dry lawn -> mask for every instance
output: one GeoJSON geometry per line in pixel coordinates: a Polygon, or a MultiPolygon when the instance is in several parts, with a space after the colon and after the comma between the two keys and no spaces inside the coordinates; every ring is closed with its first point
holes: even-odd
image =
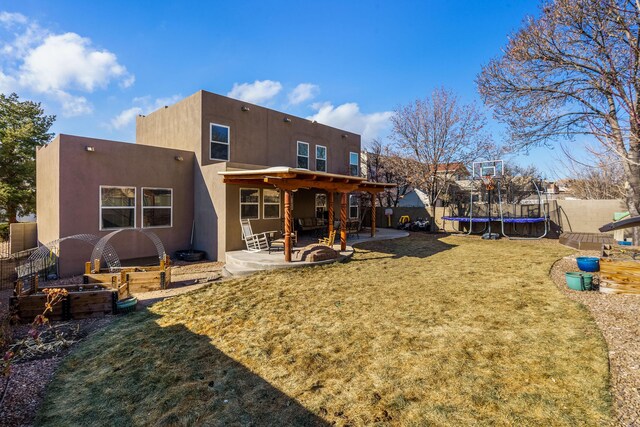
{"type": "Polygon", "coordinates": [[[612,417],[606,344],[586,309],[562,294],[547,277],[553,261],[570,252],[554,241],[533,242],[511,241],[486,242],[479,239],[418,235],[403,239],[364,244],[348,264],[272,272],[215,284],[152,306],[148,311],[127,316],[92,338],[66,359],[51,384],[37,420],[37,425],[408,425],[609,425],[612,417]]]}

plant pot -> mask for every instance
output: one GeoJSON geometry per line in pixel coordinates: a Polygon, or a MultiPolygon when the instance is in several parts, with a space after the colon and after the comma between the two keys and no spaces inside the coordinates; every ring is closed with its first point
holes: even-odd
{"type": "Polygon", "coordinates": [[[576,272],[566,272],[565,275],[566,282],[568,287],[573,290],[579,291],[592,290],[592,283],[593,275],[588,273],[576,272]]]}
{"type": "Polygon", "coordinates": [[[116,302],[117,312],[117,314],[122,314],[132,312],[136,310],[137,303],[138,301],[136,297],[130,297],[116,302]]]}
{"type": "Polygon", "coordinates": [[[600,270],[599,263],[599,258],[595,257],[576,257],[577,264],[579,269],[586,272],[596,272],[600,270]]]}
{"type": "Polygon", "coordinates": [[[206,254],[204,251],[196,250],[178,250],[175,254],[176,258],[188,262],[194,262],[199,261],[205,258],[206,254]]]}

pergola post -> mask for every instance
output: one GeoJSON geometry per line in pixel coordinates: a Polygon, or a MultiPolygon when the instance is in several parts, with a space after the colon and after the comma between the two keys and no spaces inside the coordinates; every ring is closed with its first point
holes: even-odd
{"type": "Polygon", "coordinates": [[[346,251],[347,231],[346,227],[347,219],[347,193],[343,192],[341,194],[341,199],[340,222],[340,243],[341,251],[346,251]]]}
{"type": "Polygon", "coordinates": [[[292,223],[291,218],[291,190],[284,190],[284,218],[285,222],[284,229],[284,248],[285,262],[291,262],[291,254],[292,250],[291,233],[292,233],[291,226],[292,223]]]}
{"type": "Polygon", "coordinates": [[[330,191],[328,192],[327,193],[327,197],[328,219],[328,234],[330,235],[334,230],[334,209],[333,205],[334,197],[334,193],[330,191]]]}
{"type": "Polygon", "coordinates": [[[376,200],[375,193],[370,193],[371,197],[371,237],[375,237],[376,233],[376,200]]]}

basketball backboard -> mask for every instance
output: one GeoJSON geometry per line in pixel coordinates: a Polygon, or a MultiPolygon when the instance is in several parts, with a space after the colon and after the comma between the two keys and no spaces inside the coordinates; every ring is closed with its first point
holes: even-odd
{"type": "Polygon", "coordinates": [[[484,177],[500,178],[503,176],[504,168],[504,164],[503,160],[491,160],[489,161],[481,161],[473,162],[473,178],[478,179],[484,177]]]}

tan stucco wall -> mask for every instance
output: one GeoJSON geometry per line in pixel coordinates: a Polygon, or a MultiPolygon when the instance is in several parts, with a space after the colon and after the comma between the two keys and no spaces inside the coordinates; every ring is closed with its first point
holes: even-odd
{"type": "Polygon", "coordinates": [[[36,198],[37,228],[38,239],[43,242],[55,240],[60,237],[60,181],[59,177],[60,167],[60,136],[58,135],[51,143],[44,147],[39,148],[36,153],[36,198]]]}
{"type": "Polygon", "coordinates": [[[328,173],[349,174],[349,151],[360,153],[361,139],[359,135],[277,111],[208,92],[202,90],[202,118],[201,129],[202,137],[201,156],[203,164],[218,163],[209,159],[210,122],[231,127],[230,162],[270,166],[282,166],[297,167],[297,140],[309,143],[310,158],[309,156],[310,170],[315,170],[315,145],[327,146],[327,161],[328,173]],[[242,111],[242,106],[248,106],[250,111],[242,111]],[[283,122],[287,116],[292,122],[283,122]]]}
{"type": "MultiPolygon", "coordinates": [[[[171,147],[195,152],[197,161],[194,173],[194,190],[195,248],[206,251],[210,259],[224,260],[224,251],[243,249],[239,218],[239,191],[237,186],[225,186],[218,172],[227,170],[264,168],[271,166],[297,166],[297,140],[309,143],[309,161],[311,170],[315,170],[315,144],[327,146],[327,164],[329,172],[344,174],[349,172],[349,152],[360,152],[360,135],[337,129],[277,111],[203,91],[199,91],[178,103],[158,110],[145,117],[137,117],[137,144],[171,147]],[[230,126],[230,162],[225,162],[209,160],[210,122],[230,126]],[[292,122],[284,123],[284,117],[289,117],[292,122]],[[242,111],[242,106],[248,106],[250,111],[242,111]]],[[[314,216],[314,200],[303,202],[302,197],[296,195],[294,203],[294,217],[314,216]]],[[[282,220],[254,220],[254,231],[282,230],[282,220]]]]}
{"type": "Polygon", "coordinates": [[[612,221],[614,212],[623,212],[628,210],[622,200],[557,200],[559,221],[552,216],[552,221],[557,221],[564,231],[599,233],[598,228],[612,221]]]}
{"type": "MultiPolygon", "coordinates": [[[[61,190],[59,196],[59,238],[82,233],[94,234],[101,237],[113,230],[99,231],[99,186],[136,186],[136,227],[142,227],[142,187],[173,188],[173,227],[151,229],[161,240],[168,254],[173,254],[176,250],[188,248],[193,216],[193,172],[195,160],[192,152],[66,135],[60,135],[59,140],[60,163],[59,178],[61,190]],[[94,147],[96,151],[90,152],[85,150],[86,145],[94,147]],[[182,161],[176,160],[175,156],[182,156],[182,161]]],[[[133,231],[123,231],[110,240],[122,260],[156,255],[155,248],[146,236],[133,231]]],[[[63,276],[82,272],[84,261],[88,260],[92,247],[80,242],[65,242],[61,247],[60,272],[63,276]]],[[[50,221],[46,212],[38,212],[38,226],[45,233],[40,235],[40,243],[46,243],[52,233],[47,228],[50,221]]],[[[38,179],[38,190],[47,184],[38,179]]]]}
{"type": "Polygon", "coordinates": [[[185,150],[195,152],[198,158],[202,139],[201,130],[201,96],[202,92],[200,91],[166,108],[161,108],[146,116],[136,118],[136,144],[147,145],[185,150]]]}
{"type": "Polygon", "coordinates": [[[260,219],[252,219],[250,222],[254,233],[258,233],[270,231],[275,231],[279,232],[283,230],[283,217],[284,213],[283,206],[283,193],[281,194],[280,209],[281,218],[275,219],[263,219],[263,204],[264,200],[262,191],[266,188],[274,188],[272,187],[240,186],[239,185],[226,185],[226,233],[225,238],[227,251],[245,249],[246,247],[242,237],[240,218],[240,188],[258,188],[260,191],[260,219]]]}

